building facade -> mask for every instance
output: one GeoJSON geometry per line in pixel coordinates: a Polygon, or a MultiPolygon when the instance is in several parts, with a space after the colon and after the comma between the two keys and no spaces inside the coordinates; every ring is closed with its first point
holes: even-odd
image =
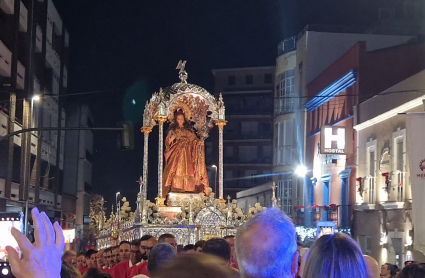
{"type": "MultiPolygon", "coordinates": [[[[87,237],[84,237],[84,232],[87,231],[89,225],[90,202],[92,190],[92,174],[93,152],[93,132],[89,130],[77,130],[73,131],[67,131],[66,135],[65,154],[65,166],[63,196],[63,202],[62,209],[67,220],[65,228],[70,229],[75,229],[76,239],[77,237],[79,246],[72,246],[77,250],[85,250],[87,243],[87,237]]],[[[71,103],[67,105],[67,127],[93,127],[93,119],[89,107],[85,104],[71,103]]]]}
{"type": "Polygon", "coordinates": [[[356,238],[365,254],[371,255],[381,263],[388,262],[402,267],[404,261],[409,260],[421,261],[425,259],[423,254],[413,248],[412,244],[415,239],[413,231],[414,224],[412,220],[412,194],[410,180],[410,166],[408,162],[408,144],[406,136],[406,112],[424,112],[423,102],[425,98],[423,91],[417,91],[424,86],[425,72],[424,70],[407,78],[384,91],[379,95],[356,106],[354,116],[355,130],[357,131],[356,142],[357,153],[356,172],[357,170],[354,218],[354,227],[356,238]]]}
{"type": "MultiPolygon", "coordinates": [[[[0,98],[1,107],[0,116],[0,136],[4,136],[9,133],[32,127],[58,127],[65,126],[65,111],[62,104],[62,100],[59,96],[66,93],[68,80],[67,72],[69,45],[69,36],[52,0],[36,1],[23,0],[21,1],[0,1],[0,20],[3,26],[0,31],[0,85],[3,91],[10,94],[2,94],[0,98]]],[[[29,200],[30,207],[37,206],[46,211],[51,218],[61,219],[62,196],[61,196],[64,165],[64,150],[65,132],[53,131],[38,131],[20,134],[0,143],[0,211],[6,211],[15,210],[24,211],[25,200],[29,200]]]]}
{"type": "MultiPolygon", "coordinates": [[[[224,129],[224,196],[230,195],[234,199],[237,192],[263,184],[271,180],[273,148],[273,94],[275,67],[258,67],[253,68],[219,69],[213,70],[215,81],[214,95],[222,94],[226,107],[226,118],[228,122],[224,129]]],[[[213,152],[218,153],[218,150],[213,152]]]]}
{"type": "Polygon", "coordinates": [[[315,220],[332,220],[336,222],[339,228],[347,229],[353,226],[350,221],[356,198],[356,162],[357,152],[355,148],[356,140],[353,130],[354,122],[354,106],[366,100],[406,78],[421,71],[425,66],[425,60],[421,58],[425,50],[425,44],[420,43],[405,44],[367,52],[366,42],[358,42],[335,62],[321,73],[306,86],[309,100],[304,106],[307,111],[307,133],[306,160],[308,168],[312,170],[305,192],[305,206],[315,207],[317,211],[309,212],[313,215],[304,215],[305,224],[311,226],[315,220]],[[397,67],[389,67],[390,64],[397,64],[397,67]]]}

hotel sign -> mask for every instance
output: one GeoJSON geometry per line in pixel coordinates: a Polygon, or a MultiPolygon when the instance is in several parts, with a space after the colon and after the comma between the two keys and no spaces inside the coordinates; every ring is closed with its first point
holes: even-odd
{"type": "Polygon", "coordinates": [[[323,126],[321,130],[321,135],[320,154],[336,154],[343,155],[352,153],[353,149],[353,131],[351,128],[335,126],[323,126]]]}

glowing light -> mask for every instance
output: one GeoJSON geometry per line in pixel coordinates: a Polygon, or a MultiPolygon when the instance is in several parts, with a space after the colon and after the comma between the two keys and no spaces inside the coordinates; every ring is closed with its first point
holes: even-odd
{"type": "Polygon", "coordinates": [[[134,99],[132,99],[132,104],[135,105],[136,104],[136,100],[134,99]]]}
{"type": "Polygon", "coordinates": [[[381,253],[381,258],[382,262],[387,262],[388,258],[388,252],[386,248],[382,248],[381,253]]]}
{"type": "Polygon", "coordinates": [[[299,177],[303,177],[307,174],[307,170],[308,171],[306,166],[302,165],[300,165],[296,168],[295,172],[299,177]]]}
{"type": "Polygon", "coordinates": [[[386,244],[387,244],[388,240],[386,233],[381,233],[380,245],[382,246],[386,244]]]}
{"type": "Polygon", "coordinates": [[[32,98],[33,101],[39,101],[40,100],[40,96],[38,95],[34,95],[32,98]]]}
{"type": "Polygon", "coordinates": [[[9,270],[7,268],[3,268],[2,270],[2,274],[6,276],[7,275],[9,274],[9,270]]]}
{"type": "Polygon", "coordinates": [[[406,239],[406,243],[405,246],[411,246],[413,243],[412,237],[408,235],[407,235],[406,239]]]}

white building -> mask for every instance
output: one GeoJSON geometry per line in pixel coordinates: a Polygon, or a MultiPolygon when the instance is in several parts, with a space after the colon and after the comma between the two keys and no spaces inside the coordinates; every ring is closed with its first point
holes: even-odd
{"type": "Polygon", "coordinates": [[[354,214],[354,227],[357,239],[364,253],[372,256],[381,264],[388,262],[402,267],[403,262],[407,260],[425,261],[424,254],[414,250],[412,244],[414,239],[412,217],[412,196],[409,178],[410,170],[406,140],[406,118],[405,113],[424,111],[423,101],[425,100],[425,92],[416,90],[423,88],[425,84],[425,69],[386,90],[380,94],[358,105],[355,110],[355,128],[357,132],[357,189],[356,204],[354,214]]]}

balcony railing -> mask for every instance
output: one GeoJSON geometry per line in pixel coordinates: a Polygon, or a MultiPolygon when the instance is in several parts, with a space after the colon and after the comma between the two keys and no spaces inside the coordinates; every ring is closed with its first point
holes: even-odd
{"type": "Polygon", "coordinates": [[[223,159],[225,164],[272,164],[272,158],[270,157],[257,158],[249,160],[242,159],[237,157],[226,157],[223,159]]]}
{"type": "Polygon", "coordinates": [[[293,146],[280,146],[276,148],[275,149],[274,155],[275,153],[274,160],[274,166],[283,166],[292,165],[293,163],[293,158],[295,154],[294,150],[295,150],[293,146]]]}
{"type": "Polygon", "coordinates": [[[242,133],[242,134],[235,132],[230,132],[232,133],[226,132],[226,129],[224,129],[224,140],[235,140],[254,139],[272,139],[273,137],[273,133],[271,132],[258,132],[242,133]]]}
{"type": "Polygon", "coordinates": [[[318,221],[333,221],[339,229],[346,229],[350,227],[349,216],[350,205],[340,205],[334,206],[327,206],[317,207],[319,206],[296,209],[295,212],[295,221],[296,225],[310,227],[315,227],[318,221]]]}
{"type": "Polygon", "coordinates": [[[299,106],[299,100],[294,96],[296,95],[290,95],[286,97],[279,97],[275,99],[274,111],[275,115],[285,114],[294,113],[299,106]]]}
{"type": "Polygon", "coordinates": [[[281,55],[287,53],[291,51],[296,50],[297,37],[295,36],[288,38],[280,42],[278,46],[278,55],[281,55]]]}

